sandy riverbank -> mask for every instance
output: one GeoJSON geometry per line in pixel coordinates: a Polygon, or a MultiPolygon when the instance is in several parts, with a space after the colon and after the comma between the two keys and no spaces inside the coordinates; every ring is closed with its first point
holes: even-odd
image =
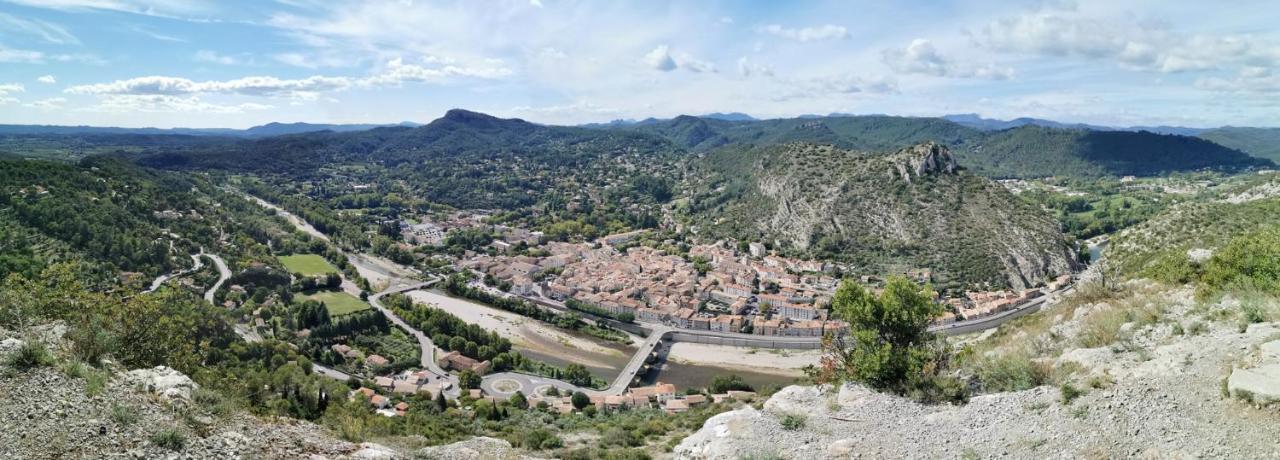
{"type": "Polygon", "coordinates": [[[538,351],[546,354],[560,356],[572,355],[575,361],[588,366],[605,367],[615,367],[619,359],[625,360],[628,356],[619,350],[603,346],[587,338],[576,336],[529,318],[462,299],[454,298],[432,291],[412,291],[407,294],[416,301],[434,305],[458,317],[468,323],[477,325],[497,333],[519,347],[538,351]]]}
{"type": "Polygon", "coordinates": [[[818,350],[790,350],[734,347],[730,346],[679,342],[672,344],[667,360],[686,364],[711,366],[728,369],[797,377],[803,375],[801,368],[809,364],[817,365],[822,352],[818,350]]]}

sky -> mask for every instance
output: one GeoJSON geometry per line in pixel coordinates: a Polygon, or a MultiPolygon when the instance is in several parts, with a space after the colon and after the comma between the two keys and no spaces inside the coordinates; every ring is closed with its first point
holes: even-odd
{"type": "Polygon", "coordinates": [[[1280,126],[1280,2],[1243,0],[1226,2],[941,0],[937,1],[633,1],[489,0],[478,1],[162,0],[0,0],[0,123],[145,127],[246,127],[272,122],[357,123],[429,122],[453,107],[550,124],[570,124],[718,112],[744,112],[760,118],[836,113],[930,116],[964,112],[1005,119],[1024,116],[1109,125],[1280,126]]]}

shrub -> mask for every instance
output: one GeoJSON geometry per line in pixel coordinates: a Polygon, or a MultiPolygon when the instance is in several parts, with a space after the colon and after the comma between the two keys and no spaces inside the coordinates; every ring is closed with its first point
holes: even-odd
{"type": "Polygon", "coordinates": [[[138,417],[137,413],[133,409],[128,406],[117,404],[112,405],[111,418],[118,424],[122,426],[127,426],[131,425],[137,421],[138,417]]]}
{"type": "Polygon", "coordinates": [[[1121,326],[1129,320],[1127,312],[1117,308],[1112,308],[1101,311],[1096,311],[1087,316],[1078,337],[1080,345],[1087,348],[1093,348],[1111,345],[1121,339],[1121,326]]]}
{"type": "Polygon", "coordinates": [[[96,371],[88,370],[85,375],[86,383],[85,382],[86,395],[93,396],[101,395],[105,390],[108,378],[108,373],[105,371],[96,371]]]}
{"type": "Polygon", "coordinates": [[[1054,374],[1052,365],[1044,362],[1037,362],[1024,353],[1015,352],[1005,354],[990,358],[986,358],[977,365],[976,374],[984,391],[990,392],[1019,391],[1037,387],[1050,382],[1054,374]]]}
{"type": "Polygon", "coordinates": [[[783,429],[786,430],[793,431],[801,429],[806,425],[807,419],[804,415],[794,414],[787,414],[781,419],[780,423],[783,429]]]}
{"type": "Polygon", "coordinates": [[[1188,329],[1187,333],[1193,336],[1199,335],[1208,332],[1208,327],[1205,323],[1198,321],[1191,323],[1188,329]]]}
{"type": "Polygon", "coordinates": [[[44,345],[34,340],[28,340],[21,345],[8,359],[8,364],[17,369],[23,371],[29,370],[38,367],[42,367],[52,365],[54,361],[53,357],[44,346],[44,345]]]}
{"type": "Polygon", "coordinates": [[[708,392],[715,394],[722,394],[728,391],[754,391],[753,387],[742,380],[740,376],[734,374],[726,375],[716,376],[708,387],[708,392]]]}
{"type": "Polygon", "coordinates": [[[1085,391],[1075,387],[1069,383],[1064,383],[1060,386],[1061,400],[1064,405],[1069,405],[1076,399],[1084,395],[1085,391]]]}
{"type": "Polygon", "coordinates": [[[166,429],[152,435],[150,439],[151,443],[157,446],[174,451],[181,451],[185,446],[186,439],[184,435],[175,429],[166,429]]]}
{"type": "Polygon", "coordinates": [[[1204,274],[1201,279],[1203,283],[1198,292],[1203,298],[1229,288],[1249,289],[1274,294],[1280,294],[1280,227],[1273,227],[1264,230],[1236,237],[1216,252],[1205,265],[1204,274]]]}

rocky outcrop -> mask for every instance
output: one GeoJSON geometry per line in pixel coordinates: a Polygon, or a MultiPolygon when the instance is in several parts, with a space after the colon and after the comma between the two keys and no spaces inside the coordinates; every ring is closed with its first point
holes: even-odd
{"type": "Polygon", "coordinates": [[[900,150],[895,156],[903,157],[900,169],[902,179],[910,182],[912,177],[917,177],[936,174],[954,174],[960,169],[955,157],[946,146],[931,142],[913,146],[900,150]]]}
{"type": "Polygon", "coordinates": [[[440,460],[478,460],[505,459],[538,460],[538,457],[532,457],[521,454],[519,450],[512,447],[510,443],[504,440],[486,437],[478,437],[451,444],[423,448],[416,453],[417,458],[440,460]]]}
{"type": "Polygon", "coordinates": [[[854,272],[882,274],[912,268],[930,269],[940,281],[971,285],[1004,285],[1021,290],[1078,268],[1075,253],[1054,219],[987,179],[963,172],[946,146],[928,142],[885,155],[848,151],[827,145],[799,144],[760,149],[730,158],[716,158],[713,164],[732,163],[741,167],[722,179],[731,183],[747,180],[748,187],[724,188],[728,196],[707,198],[708,202],[725,204],[709,206],[692,221],[698,226],[712,225],[709,237],[738,238],[757,235],[783,249],[819,257],[830,257],[849,264],[854,272]]]}
{"type": "MultiPolygon", "coordinates": [[[[1066,403],[1058,386],[976,396],[965,405],[924,405],[855,385],[832,387],[791,386],[773,395],[760,409],[746,407],[714,416],[672,450],[677,459],[781,458],[785,459],[904,458],[1265,458],[1280,455],[1280,428],[1275,410],[1241,403],[1241,395],[1225,399],[1221,393],[1223,363],[1236,361],[1240,350],[1249,350],[1249,356],[1232,374],[1227,384],[1232,392],[1245,391],[1255,404],[1276,388],[1280,376],[1263,373],[1280,365],[1280,323],[1253,324],[1243,334],[1233,324],[1214,324],[1195,334],[1172,332],[1172,323],[1202,320],[1191,290],[1181,290],[1156,298],[1167,303],[1164,319],[1154,324],[1125,326],[1126,346],[1063,350],[1058,361],[1072,363],[1074,385],[1086,394],[1066,403]]],[[[1051,308],[1041,313],[1054,321],[1047,331],[1013,331],[1023,337],[1018,342],[1044,341],[1044,336],[1065,336],[1069,344],[1094,315],[1117,307],[1100,304],[1058,312],[1051,308]]]]}
{"type": "Polygon", "coordinates": [[[125,381],[144,390],[155,394],[168,401],[184,401],[190,399],[192,391],[200,387],[185,374],[164,366],[158,366],[151,369],[138,369],[127,372],[124,376],[125,381]]]}
{"type": "Polygon", "coordinates": [[[1228,380],[1228,390],[1233,396],[1260,404],[1280,403],[1280,340],[1275,340],[1261,345],[1256,356],[1246,366],[1234,368],[1228,380]]]}

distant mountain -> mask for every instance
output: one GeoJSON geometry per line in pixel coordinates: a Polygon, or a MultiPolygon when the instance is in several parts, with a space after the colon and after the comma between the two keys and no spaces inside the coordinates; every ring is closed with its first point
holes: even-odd
{"type": "Polygon", "coordinates": [[[757,119],[747,114],[739,112],[724,113],[716,112],[699,116],[699,118],[715,119],[729,121],[755,121],[757,119]]]}
{"type": "MultiPolygon", "coordinates": [[[[780,119],[734,122],[685,116],[653,123],[615,128],[656,134],[694,151],[707,151],[733,144],[764,146],[798,142],[834,145],[841,148],[870,152],[885,152],[928,141],[938,142],[949,146],[962,164],[980,174],[998,178],[1024,178],[1054,176],[1092,177],[1107,175],[1151,175],[1200,169],[1236,170],[1251,167],[1266,167],[1271,163],[1199,138],[1142,131],[1092,129],[1092,125],[1071,125],[1032,119],[1022,119],[1002,123],[1019,126],[996,129],[981,129],[941,118],[864,115],[828,117],[780,119]]],[[[973,125],[976,116],[958,116],[973,125]]]]}
{"type": "Polygon", "coordinates": [[[1043,119],[1022,117],[1010,120],[988,119],[975,114],[953,114],[940,117],[979,130],[989,131],[1009,129],[1029,125],[1065,129],[1082,129],[1102,131],[1146,131],[1159,134],[1173,134],[1185,136],[1194,136],[1206,129],[1197,128],[1170,126],[1139,126],[1121,127],[1097,125],[1078,123],[1066,123],[1043,119]]]}
{"type": "Polygon", "coordinates": [[[1204,169],[1236,171],[1252,167],[1273,167],[1270,161],[1251,157],[1241,152],[1195,137],[1159,134],[1150,132],[1108,131],[1051,128],[1032,125],[988,133],[970,140],[956,152],[962,164],[980,174],[997,178],[1026,178],[1052,176],[1091,177],[1106,175],[1124,176],[1128,175],[1147,176],[1204,169]]]}
{"type": "Polygon", "coordinates": [[[275,122],[257,126],[232,134],[247,137],[262,137],[309,132],[324,131],[345,132],[370,130],[375,128],[395,126],[406,127],[416,127],[422,125],[408,121],[395,124],[332,124],[292,123],[279,123],[275,122]]]}
{"type": "Polygon", "coordinates": [[[1201,132],[1198,136],[1224,146],[1242,151],[1256,157],[1280,162],[1280,128],[1222,127],[1201,132]]]}
{"type": "Polygon", "coordinates": [[[398,126],[416,127],[420,124],[405,121],[398,124],[323,124],[301,123],[271,123],[246,129],[214,128],[135,128],[43,125],[0,125],[0,135],[81,135],[108,134],[177,135],[210,136],[261,137],[319,131],[347,132],[368,130],[379,127],[398,126]]]}
{"type": "Polygon", "coordinates": [[[1003,120],[983,118],[976,114],[954,114],[941,116],[941,118],[972,128],[987,131],[1003,130],[1030,125],[1064,129],[1116,130],[1112,127],[1075,123],[1063,123],[1050,120],[1025,117],[1008,120],[1003,120]]]}
{"type": "Polygon", "coordinates": [[[932,267],[937,287],[952,289],[984,283],[1022,288],[1073,269],[1077,260],[1055,220],[988,179],[963,171],[947,148],[934,143],[916,145],[886,155],[801,143],[758,147],[737,146],[715,150],[693,164],[688,187],[691,196],[682,218],[703,236],[757,239],[769,242],[785,253],[845,261],[861,273],[900,273],[914,268],[932,267]]]}
{"type": "Polygon", "coordinates": [[[456,108],[428,124],[417,127],[384,127],[361,131],[341,132],[326,131],[234,140],[217,145],[176,151],[153,149],[131,156],[142,165],[170,169],[215,169],[287,175],[300,178],[315,177],[325,167],[348,165],[405,178],[425,199],[461,208],[515,209],[535,204],[546,195],[557,194],[560,206],[564,206],[565,194],[576,194],[610,185],[615,180],[675,170],[672,165],[682,150],[665,138],[629,130],[540,125],[519,119],[506,119],[456,108]]]}

